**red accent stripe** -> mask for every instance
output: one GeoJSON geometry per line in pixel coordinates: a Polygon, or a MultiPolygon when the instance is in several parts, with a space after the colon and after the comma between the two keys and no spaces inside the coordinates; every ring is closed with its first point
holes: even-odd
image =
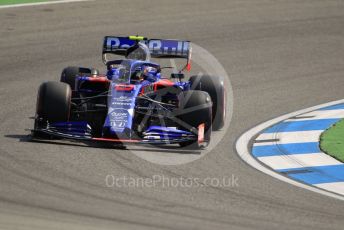
{"type": "Polygon", "coordinates": [[[172,85],[176,84],[168,79],[162,79],[154,84],[157,84],[155,85],[162,86],[174,86],[172,85]]]}
{"type": "Polygon", "coordinates": [[[199,125],[198,128],[198,143],[203,143],[204,141],[204,140],[205,124],[203,123],[199,125]]]}
{"type": "Polygon", "coordinates": [[[116,85],[115,88],[116,91],[132,91],[134,89],[134,85],[116,85]]]}
{"type": "Polygon", "coordinates": [[[92,140],[103,141],[114,142],[129,143],[135,143],[140,142],[140,140],[130,139],[119,139],[103,138],[92,138],[92,140]]]}
{"type": "Polygon", "coordinates": [[[191,63],[190,61],[187,65],[187,69],[186,67],[187,71],[189,71],[191,70],[191,63]]]}
{"type": "Polygon", "coordinates": [[[97,82],[105,82],[103,83],[107,82],[110,82],[107,77],[88,77],[87,81],[88,79],[88,81],[97,82]]]}

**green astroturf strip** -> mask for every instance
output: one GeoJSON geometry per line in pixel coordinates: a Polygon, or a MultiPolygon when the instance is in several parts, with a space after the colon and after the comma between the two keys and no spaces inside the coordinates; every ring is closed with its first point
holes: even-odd
{"type": "Polygon", "coordinates": [[[11,5],[16,4],[31,3],[42,2],[46,2],[50,0],[0,0],[0,5],[11,5]]]}
{"type": "Polygon", "coordinates": [[[327,130],[321,135],[320,142],[320,146],[322,150],[323,151],[333,157],[342,162],[344,162],[344,119],[341,120],[327,130]]]}

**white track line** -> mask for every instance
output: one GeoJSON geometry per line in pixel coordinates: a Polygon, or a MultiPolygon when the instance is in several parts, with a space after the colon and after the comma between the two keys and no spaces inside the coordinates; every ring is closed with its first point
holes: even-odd
{"type": "Polygon", "coordinates": [[[0,9],[11,8],[23,7],[28,6],[37,6],[44,5],[57,4],[66,3],[79,2],[90,1],[94,1],[92,0],[59,0],[55,1],[42,2],[28,3],[18,4],[4,5],[0,6],[0,9]]]}
{"type": "Polygon", "coordinates": [[[259,160],[265,164],[269,166],[275,170],[288,169],[294,168],[313,167],[320,166],[337,165],[342,164],[342,163],[327,155],[323,153],[311,153],[307,154],[303,154],[285,155],[274,156],[258,157],[259,160]]]}
{"type": "Polygon", "coordinates": [[[320,188],[335,192],[335,193],[339,193],[344,194],[344,182],[332,182],[334,183],[329,183],[315,184],[315,186],[320,188]]]}
{"type": "Polygon", "coordinates": [[[260,142],[254,143],[254,146],[261,146],[275,144],[282,144],[295,143],[314,142],[318,142],[320,136],[323,131],[321,130],[317,130],[315,131],[304,131],[290,132],[270,133],[263,133],[259,135],[259,136],[255,139],[259,141],[266,140],[273,140],[275,141],[267,142],[260,142]]]}
{"type": "Polygon", "coordinates": [[[302,188],[324,195],[335,198],[340,200],[344,200],[344,196],[329,192],[316,187],[304,184],[289,178],[272,170],[267,167],[262,165],[258,160],[251,155],[250,150],[250,141],[258,134],[265,129],[277,123],[295,116],[325,107],[342,103],[344,103],[344,100],[335,101],[304,109],[284,115],[263,123],[251,129],[246,132],[241,136],[239,138],[236,143],[236,149],[239,156],[247,163],[258,170],[280,180],[302,188]]]}

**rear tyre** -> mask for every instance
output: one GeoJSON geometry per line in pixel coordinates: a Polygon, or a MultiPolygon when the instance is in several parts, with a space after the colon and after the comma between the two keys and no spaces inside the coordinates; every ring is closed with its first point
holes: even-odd
{"type": "Polygon", "coordinates": [[[200,144],[198,140],[180,143],[180,146],[183,147],[188,146],[188,148],[197,149],[205,147],[209,144],[211,138],[212,124],[212,103],[211,98],[207,92],[201,91],[190,90],[185,92],[181,92],[179,95],[180,108],[179,109],[177,118],[181,120],[183,124],[179,124],[181,129],[192,131],[197,131],[200,125],[204,124],[204,131],[203,140],[200,144]]]}
{"type": "Polygon", "coordinates": [[[67,67],[63,70],[61,74],[60,81],[65,83],[69,84],[72,90],[75,90],[75,81],[77,76],[80,75],[87,74],[85,75],[90,75],[92,70],[87,68],[79,67],[71,66],[73,67],[67,67]]]}
{"type": "Polygon", "coordinates": [[[36,126],[36,122],[44,121],[45,122],[63,122],[69,120],[71,104],[71,96],[72,94],[70,86],[68,84],[60,82],[43,82],[39,88],[37,100],[36,111],[36,117],[35,128],[36,126]]]}
{"type": "Polygon", "coordinates": [[[225,123],[226,109],[225,99],[226,95],[225,94],[224,83],[222,79],[220,77],[216,76],[203,75],[201,76],[194,76],[190,77],[191,87],[194,90],[199,90],[207,92],[210,96],[212,100],[213,104],[212,110],[213,118],[213,127],[212,125],[213,130],[219,130],[223,127],[225,123]]]}

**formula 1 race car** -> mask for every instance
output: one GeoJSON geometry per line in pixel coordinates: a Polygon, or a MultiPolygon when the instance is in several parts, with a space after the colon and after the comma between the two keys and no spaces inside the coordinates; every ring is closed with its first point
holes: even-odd
{"type": "Polygon", "coordinates": [[[191,54],[191,45],[189,41],[150,39],[139,36],[120,37],[108,36],[104,38],[103,53],[103,61],[107,68],[106,74],[100,74],[97,69],[78,67],[67,67],[62,72],[60,82],[44,82],[39,87],[33,136],[38,138],[64,138],[85,141],[94,141],[109,142],[121,144],[130,143],[161,144],[176,144],[198,148],[203,148],[209,144],[212,130],[219,130],[224,126],[225,118],[225,92],[223,80],[217,76],[200,75],[190,77],[188,81],[183,81],[184,76],[183,71],[190,68],[191,54]],[[186,64],[181,70],[166,77],[162,75],[162,69],[172,67],[162,67],[158,64],[150,61],[150,58],[181,58],[187,60],[186,64]],[[108,60],[108,55],[120,55],[126,57],[121,60],[108,60]]]}

